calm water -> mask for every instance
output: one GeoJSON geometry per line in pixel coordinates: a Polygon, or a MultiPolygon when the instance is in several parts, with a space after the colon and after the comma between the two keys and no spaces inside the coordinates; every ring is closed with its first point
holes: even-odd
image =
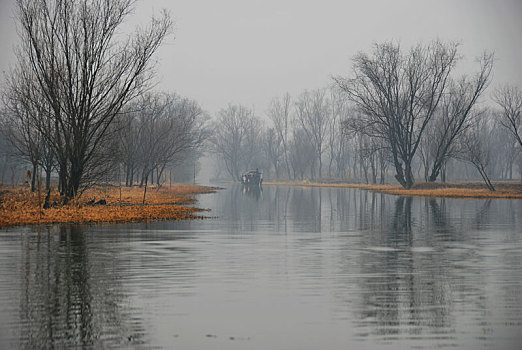
{"type": "Polygon", "coordinates": [[[0,348],[57,349],[69,348],[266,349],[429,348],[518,348],[522,336],[522,200],[463,200],[396,197],[351,189],[264,187],[263,193],[242,193],[241,187],[232,187],[215,194],[201,196],[199,205],[213,210],[208,214],[218,218],[199,221],[126,225],[103,225],[47,228],[38,233],[35,228],[17,228],[0,231],[0,348]]]}

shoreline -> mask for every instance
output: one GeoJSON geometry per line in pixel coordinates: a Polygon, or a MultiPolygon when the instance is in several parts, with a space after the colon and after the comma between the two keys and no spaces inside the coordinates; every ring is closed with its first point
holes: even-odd
{"type": "Polygon", "coordinates": [[[264,185],[282,185],[293,186],[316,187],[347,188],[354,188],[363,189],[375,192],[403,196],[430,197],[458,198],[463,199],[495,199],[522,199],[522,182],[502,182],[494,183],[497,190],[493,192],[489,191],[482,183],[475,182],[459,183],[425,183],[423,182],[417,183],[410,189],[405,189],[398,185],[393,185],[389,184],[381,185],[346,183],[319,183],[304,181],[283,182],[271,181],[263,182],[264,185]]]}
{"type": "MultiPolygon", "coordinates": [[[[45,197],[44,191],[31,193],[29,189],[24,187],[0,186],[0,228],[4,228],[16,226],[47,224],[82,224],[105,223],[129,223],[174,220],[181,220],[202,219],[206,217],[196,214],[209,210],[193,206],[196,202],[196,195],[214,193],[218,188],[205,186],[177,184],[171,186],[151,187],[147,188],[145,204],[142,204],[143,198],[143,188],[135,187],[121,187],[121,197],[119,186],[96,186],[86,191],[78,202],[62,206],[55,205],[47,209],[42,209],[43,202],[45,197]],[[92,204],[101,200],[105,201],[105,204],[92,204]]],[[[55,203],[59,201],[58,191],[52,191],[50,203],[55,203]]]]}

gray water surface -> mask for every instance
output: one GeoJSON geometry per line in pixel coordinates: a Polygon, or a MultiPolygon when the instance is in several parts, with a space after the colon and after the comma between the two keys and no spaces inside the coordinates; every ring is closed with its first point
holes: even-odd
{"type": "Polygon", "coordinates": [[[520,347],[522,336],[522,200],[463,200],[399,197],[351,189],[264,186],[263,192],[244,193],[238,185],[213,194],[200,196],[199,206],[213,209],[207,215],[217,218],[193,221],[124,225],[53,226],[39,230],[33,227],[3,229],[0,233],[0,349],[128,348],[133,349],[270,349],[481,348],[510,349],[520,347]]]}

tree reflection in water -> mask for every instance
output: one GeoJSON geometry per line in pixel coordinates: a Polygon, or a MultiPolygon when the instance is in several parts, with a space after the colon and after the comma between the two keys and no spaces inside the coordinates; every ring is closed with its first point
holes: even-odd
{"type": "MultiPolygon", "coordinates": [[[[489,217],[491,201],[479,201],[476,208],[466,210],[457,221],[458,225],[453,224],[450,213],[458,205],[448,208],[446,199],[414,199],[410,197],[398,197],[393,202],[380,201],[380,210],[366,209],[374,207],[375,196],[367,194],[372,203],[369,207],[365,198],[354,204],[362,207],[360,217],[375,216],[376,224],[365,237],[362,246],[366,247],[357,258],[357,265],[360,270],[356,277],[345,283],[357,283],[357,289],[349,288],[351,295],[345,298],[353,298],[354,292],[360,296],[358,318],[359,335],[364,337],[372,334],[388,339],[429,334],[438,339],[453,339],[458,336],[455,332],[459,314],[455,312],[456,305],[464,302],[473,314],[482,309],[481,316],[473,321],[480,325],[494,324],[488,314],[496,303],[488,294],[495,292],[478,286],[485,277],[487,269],[479,245],[482,230],[486,231],[493,220],[489,217]],[[392,204],[391,208],[383,207],[392,204]]],[[[509,290],[512,285],[508,283],[503,294],[513,295],[509,290]]],[[[482,339],[486,344],[491,335],[485,332],[482,339]]],[[[512,280],[520,280],[520,274],[512,280]]],[[[509,304],[513,302],[505,299],[509,304]]]]}
{"type": "Polygon", "coordinates": [[[0,329],[0,346],[13,343],[22,348],[145,348],[158,344],[166,349],[174,343],[181,348],[208,348],[208,342],[223,342],[212,348],[235,348],[223,345],[226,340],[240,348],[278,348],[276,340],[285,326],[284,341],[297,349],[326,339],[327,348],[346,348],[355,341],[370,349],[390,344],[394,347],[486,347],[513,340],[513,332],[521,323],[522,289],[521,202],[505,200],[464,200],[393,196],[354,189],[265,186],[262,195],[243,193],[240,185],[201,198],[200,207],[213,208],[211,220],[108,226],[59,227],[40,236],[21,230],[5,233],[0,243],[0,329]],[[236,342],[238,330],[249,344],[236,342]],[[20,300],[19,305],[9,305],[11,300],[20,300]]]}
{"type": "Polygon", "coordinates": [[[101,348],[144,343],[145,331],[140,320],[135,317],[129,317],[130,312],[128,302],[122,289],[118,276],[114,271],[120,262],[112,255],[110,246],[105,252],[99,252],[95,255],[88,248],[87,238],[81,227],[71,226],[60,226],[57,233],[47,231],[36,236],[29,236],[23,242],[21,294],[20,301],[20,322],[23,330],[20,336],[20,348],[27,348],[101,348]]]}
{"type": "Polygon", "coordinates": [[[362,291],[361,296],[363,305],[360,316],[360,327],[370,327],[370,333],[381,335],[392,336],[404,332],[414,335],[422,332],[424,327],[446,329],[446,332],[450,330],[450,323],[448,317],[450,309],[448,293],[449,289],[444,277],[443,264],[437,264],[437,255],[430,251],[416,251],[414,244],[416,233],[413,229],[417,223],[412,221],[412,197],[399,197],[395,200],[392,217],[381,216],[382,223],[379,237],[375,237],[367,250],[361,254],[360,259],[361,276],[358,281],[362,291]]]}

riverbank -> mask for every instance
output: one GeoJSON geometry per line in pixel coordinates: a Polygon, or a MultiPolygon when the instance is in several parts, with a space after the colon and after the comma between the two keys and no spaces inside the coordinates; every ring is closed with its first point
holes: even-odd
{"type": "Polygon", "coordinates": [[[56,203],[47,209],[42,209],[46,193],[31,193],[28,188],[0,186],[0,227],[21,225],[67,223],[122,223],[161,220],[181,220],[203,218],[198,213],[205,210],[196,207],[188,206],[196,203],[195,195],[215,192],[215,188],[203,186],[177,184],[172,186],[153,187],[147,189],[145,203],[143,204],[144,188],[132,187],[122,187],[112,186],[99,186],[91,188],[84,193],[79,201],[64,206],[56,205],[59,201],[58,193],[55,191],[51,193],[50,203],[56,203]]]}
{"type": "Polygon", "coordinates": [[[382,185],[339,183],[316,183],[305,181],[296,181],[292,182],[263,182],[264,185],[285,185],[298,186],[321,187],[352,188],[358,188],[378,192],[397,195],[408,196],[448,197],[455,198],[495,198],[522,199],[522,182],[502,182],[494,183],[496,191],[489,191],[483,183],[474,182],[464,183],[417,183],[410,189],[405,189],[398,185],[392,185],[388,184],[382,185]]]}

